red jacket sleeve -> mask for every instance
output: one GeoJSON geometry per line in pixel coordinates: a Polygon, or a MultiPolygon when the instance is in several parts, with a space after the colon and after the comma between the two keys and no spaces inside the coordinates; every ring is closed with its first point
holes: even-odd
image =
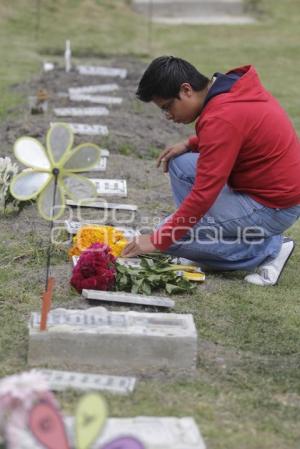
{"type": "Polygon", "coordinates": [[[196,176],[193,188],[177,210],[168,220],[164,225],[153,233],[151,237],[151,241],[156,248],[163,251],[167,249],[171,244],[176,242],[182,238],[206,213],[214,203],[218,195],[226,183],[234,165],[242,143],[241,135],[236,128],[229,122],[220,118],[211,117],[203,122],[198,130],[198,135],[201,129],[201,139],[199,136],[199,145],[200,155],[197,163],[196,176]]]}

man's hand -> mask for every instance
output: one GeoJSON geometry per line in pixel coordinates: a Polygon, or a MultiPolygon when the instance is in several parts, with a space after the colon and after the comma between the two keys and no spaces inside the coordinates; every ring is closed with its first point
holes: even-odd
{"type": "Polygon", "coordinates": [[[157,159],[157,166],[158,168],[162,162],[163,171],[166,172],[164,173],[168,172],[168,163],[170,159],[184,153],[188,151],[188,141],[178,143],[166,148],[157,159]]]}
{"type": "Polygon", "coordinates": [[[137,237],[126,246],[122,253],[121,257],[135,257],[142,254],[145,254],[157,251],[155,247],[152,243],[150,239],[150,235],[141,235],[137,237]]]}

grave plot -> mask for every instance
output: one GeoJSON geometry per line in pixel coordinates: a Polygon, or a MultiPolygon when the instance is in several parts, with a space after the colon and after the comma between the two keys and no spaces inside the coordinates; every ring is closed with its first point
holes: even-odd
{"type": "Polygon", "coordinates": [[[101,84],[99,85],[93,85],[77,87],[72,87],[68,89],[69,95],[69,96],[79,94],[89,94],[102,93],[106,93],[115,91],[119,90],[119,85],[117,84],[101,84]]]}
{"type": "Polygon", "coordinates": [[[78,102],[86,102],[102,104],[109,105],[119,105],[122,103],[123,99],[119,97],[101,96],[92,95],[86,94],[81,94],[75,93],[77,94],[70,94],[69,98],[70,98],[71,101],[78,102]]]}
{"type": "Polygon", "coordinates": [[[33,372],[41,373],[46,380],[51,390],[56,391],[63,391],[69,389],[73,389],[83,391],[97,390],[100,391],[107,391],[113,394],[123,394],[125,395],[133,392],[136,385],[136,379],[132,377],[126,377],[114,376],[95,374],[56,370],[44,369],[34,369],[33,372]]]}
{"type": "Polygon", "coordinates": [[[75,108],[69,107],[71,108],[54,108],[54,114],[57,116],[63,117],[74,116],[105,116],[109,115],[109,111],[107,108],[103,107],[80,108],[75,108]]]}
{"type": "Polygon", "coordinates": [[[154,376],[162,373],[177,376],[193,375],[196,369],[197,349],[197,333],[192,315],[155,313],[119,312],[112,312],[100,307],[83,310],[76,310],[56,309],[49,312],[48,319],[48,329],[44,332],[39,331],[41,317],[40,313],[32,313],[29,325],[29,345],[28,362],[30,366],[48,365],[46,367],[87,372],[98,372],[121,375],[148,376],[154,376]]]}
{"type": "Polygon", "coordinates": [[[127,197],[127,181],[125,180],[109,179],[91,179],[91,180],[95,185],[97,190],[97,194],[100,196],[110,196],[127,197]]]}
{"type": "Polygon", "coordinates": [[[115,77],[119,77],[124,80],[127,76],[127,70],[125,69],[116,68],[100,66],[92,66],[79,65],[77,68],[78,72],[82,75],[96,76],[115,77]]]}
{"type": "Polygon", "coordinates": [[[96,300],[100,302],[126,304],[134,304],[148,306],[168,308],[172,308],[175,306],[175,302],[169,298],[165,297],[149,296],[138,294],[134,294],[119,292],[111,292],[95,290],[82,290],[82,296],[87,299],[92,300],[96,300]]]}

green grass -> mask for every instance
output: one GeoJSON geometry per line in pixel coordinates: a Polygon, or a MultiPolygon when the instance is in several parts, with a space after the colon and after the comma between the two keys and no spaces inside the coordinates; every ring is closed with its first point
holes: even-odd
{"type": "MultiPolygon", "coordinates": [[[[193,313],[199,333],[199,358],[196,378],[183,381],[145,381],[140,383],[136,392],[128,398],[108,397],[112,414],[120,416],[136,415],[152,415],[194,416],[210,449],[295,449],[299,447],[300,379],[299,371],[300,323],[300,282],[299,275],[300,249],[297,248],[278,287],[263,289],[241,283],[242,273],[209,275],[206,283],[193,296],[177,298],[176,312],[193,313]]],[[[148,57],[147,22],[130,11],[127,2],[119,0],[62,0],[42,2],[40,30],[36,32],[36,0],[2,0],[0,7],[0,91],[1,95],[0,116],[2,120],[12,116],[14,106],[23,98],[10,89],[10,85],[28,79],[40,70],[42,61],[50,54],[55,58],[62,54],[66,37],[72,39],[74,57],[86,55],[135,55],[147,60],[162,54],[172,54],[184,57],[197,65],[202,72],[207,74],[250,63],[256,66],[264,83],[278,98],[287,110],[299,131],[300,125],[298,75],[300,71],[299,44],[300,6],[298,0],[264,0],[259,4],[264,13],[255,26],[190,26],[172,28],[154,25],[151,53],[148,57]]],[[[1,260],[0,265],[0,374],[3,375],[26,369],[27,337],[26,321],[30,312],[39,306],[45,256],[40,239],[32,229],[21,232],[14,230],[15,218],[1,218],[2,241],[0,247],[1,260]]],[[[75,298],[66,283],[58,282],[55,304],[63,297],[67,303],[75,298]]],[[[67,411],[71,410],[78,396],[69,392],[61,394],[61,401],[67,411]]],[[[300,241],[300,226],[296,225],[288,234],[300,241]]],[[[55,261],[58,266],[66,261],[62,251],[57,253],[55,261]]],[[[134,151],[127,148],[124,140],[124,151],[134,151]]]]}

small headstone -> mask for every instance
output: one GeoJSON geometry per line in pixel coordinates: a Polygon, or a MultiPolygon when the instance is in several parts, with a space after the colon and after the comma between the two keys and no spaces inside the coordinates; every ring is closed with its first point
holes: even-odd
{"type": "Polygon", "coordinates": [[[98,96],[86,94],[71,94],[70,96],[70,100],[73,101],[82,102],[86,102],[102,104],[111,105],[119,105],[123,102],[122,98],[118,97],[102,96],[98,96]]]}
{"type": "Polygon", "coordinates": [[[65,70],[67,73],[71,71],[71,45],[70,40],[66,40],[65,49],[65,70]]]}
{"type": "Polygon", "coordinates": [[[107,195],[112,196],[127,197],[127,184],[126,180],[106,179],[90,179],[95,185],[97,190],[97,194],[101,196],[101,195],[105,196],[107,195]]]}
{"type": "Polygon", "coordinates": [[[110,153],[109,150],[105,149],[102,149],[101,147],[101,157],[109,157],[110,153]]]}
{"type": "Polygon", "coordinates": [[[87,94],[104,93],[111,92],[115,91],[119,89],[119,86],[116,84],[100,84],[102,85],[83,86],[79,87],[69,88],[69,95],[82,94],[87,94]]]}
{"type": "Polygon", "coordinates": [[[87,299],[92,300],[96,300],[106,302],[111,302],[125,304],[136,304],[140,305],[157,307],[172,308],[175,306],[175,302],[169,298],[165,297],[150,296],[120,292],[115,292],[92,290],[85,290],[85,288],[82,292],[82,296],[87,299]]]}
{"type": "Polygon", "coordinates": [[[63,391],[67,389],[73,389],[87,391],[92,390],[107,391],[111,393],[124,394],[128,394],[134,391],[136,383],[136,379],[132,377],[128,377],[112,376],[77,372],[63,371],[44,369],[35,369],[31,371],[40,373],[44,376],[51,390],[56,391],[63,391]]]}
{"type": "Polygon", "coordinates": [[[121,265],[131,268],[140,268],[141,266],[141,259],[139,258],[129,258],[119,257],[118,259],[117,257],[117,262],[121,265]]]}
{"type": "MultiPolygon", "coordinates": [[[[89,225],[93,225],[97,224],[94,221],[93,223],[89,222],[83,222],[66,220],[64,223],[65,223],[65,227],[68,233],[71,234],[76,234],[82,226],[89,225]]],[[[132,239],[135,237],[140,235],[139,231],[129,227],[125,226],[116,226],[115,229],[123,232],[126,239],[132,239]]],[[[122,260],[126,261],[126,260],[130,261],[131,260],[139,260],[141,259],[122,258],[122,260]]]]}
{"type": "Polygon", "coordinates": [[[54,70],[55,66],[54,63],[49,62],[45,61],[43,64],[43,68],[44,72],[48,72],[54,70]]]}
{"type": "Polygon", "coordinates": [[[88,201],[76,202],[72,200],[67,199],[66,204],[73,207],[86,207],[100,209],[105,209],[105,210],[109,209],[120,210],[136,212],[138,208],[136,205],[124,204],[113,203],[109,203],[105,201],[88,201]]]}
{"type": "Polygon", "coordinates": [[[77,124],[70,124],[75,134],[92,135],[108,135],[108,130],[107,126],[101,125],[97,125],[77,124]]]}
{"type": "Polygon", "coordinates": [[[105,157],[101,157],[98,163],[91,169],[90,169],[88,173],[101,172],[102,172],[106,171],[107,165],[107,158],[105,157]]]}
{"type": "Polygon", "coordinates": [[[103,107],[92,107],[90,108],[54,108],[54,112],[56,116],[104,116],[109,115],[109,111],[107,108],[103,107]]]}
{"type": "Polygon", "coordinates": [[[114,77],[119,77],[123,79],[125,79],[127,75],[127,70],[125,69],[114,68],[108,67],[94,66],[90,66],[78,65],[78,70],[81,75],[99,76],[114,77]]]}
{"type": "Polygon", "coordinates": [[[55,369],[62,369],[87,372],[98,372],[122,375],[153,375],[161,373],[169,373],[173,375],[183,375],[194,374],[196,368],[197,352],[197,333],[192,315],[161,313],[112,312],[100,307],[83,310],[54,309],[49,312],[47,325],[49,330],[40,332],[40,313],[32,313],[29,325],[29,350],[28,361],[31,366],[46,366],[55,369]]]}
{"type": "MultiPolygon", "coordinates": [[[[106,136],[109,134],[107,126],[101,125],[95,125],[97,124],[92,125],[75,123],[68,123],[73,132],[73,133],[81,135],[102,135],[106,136]]],[[[50,126],[52,126],[56,123],[52,122],[51,121],[50,126]]]]}

